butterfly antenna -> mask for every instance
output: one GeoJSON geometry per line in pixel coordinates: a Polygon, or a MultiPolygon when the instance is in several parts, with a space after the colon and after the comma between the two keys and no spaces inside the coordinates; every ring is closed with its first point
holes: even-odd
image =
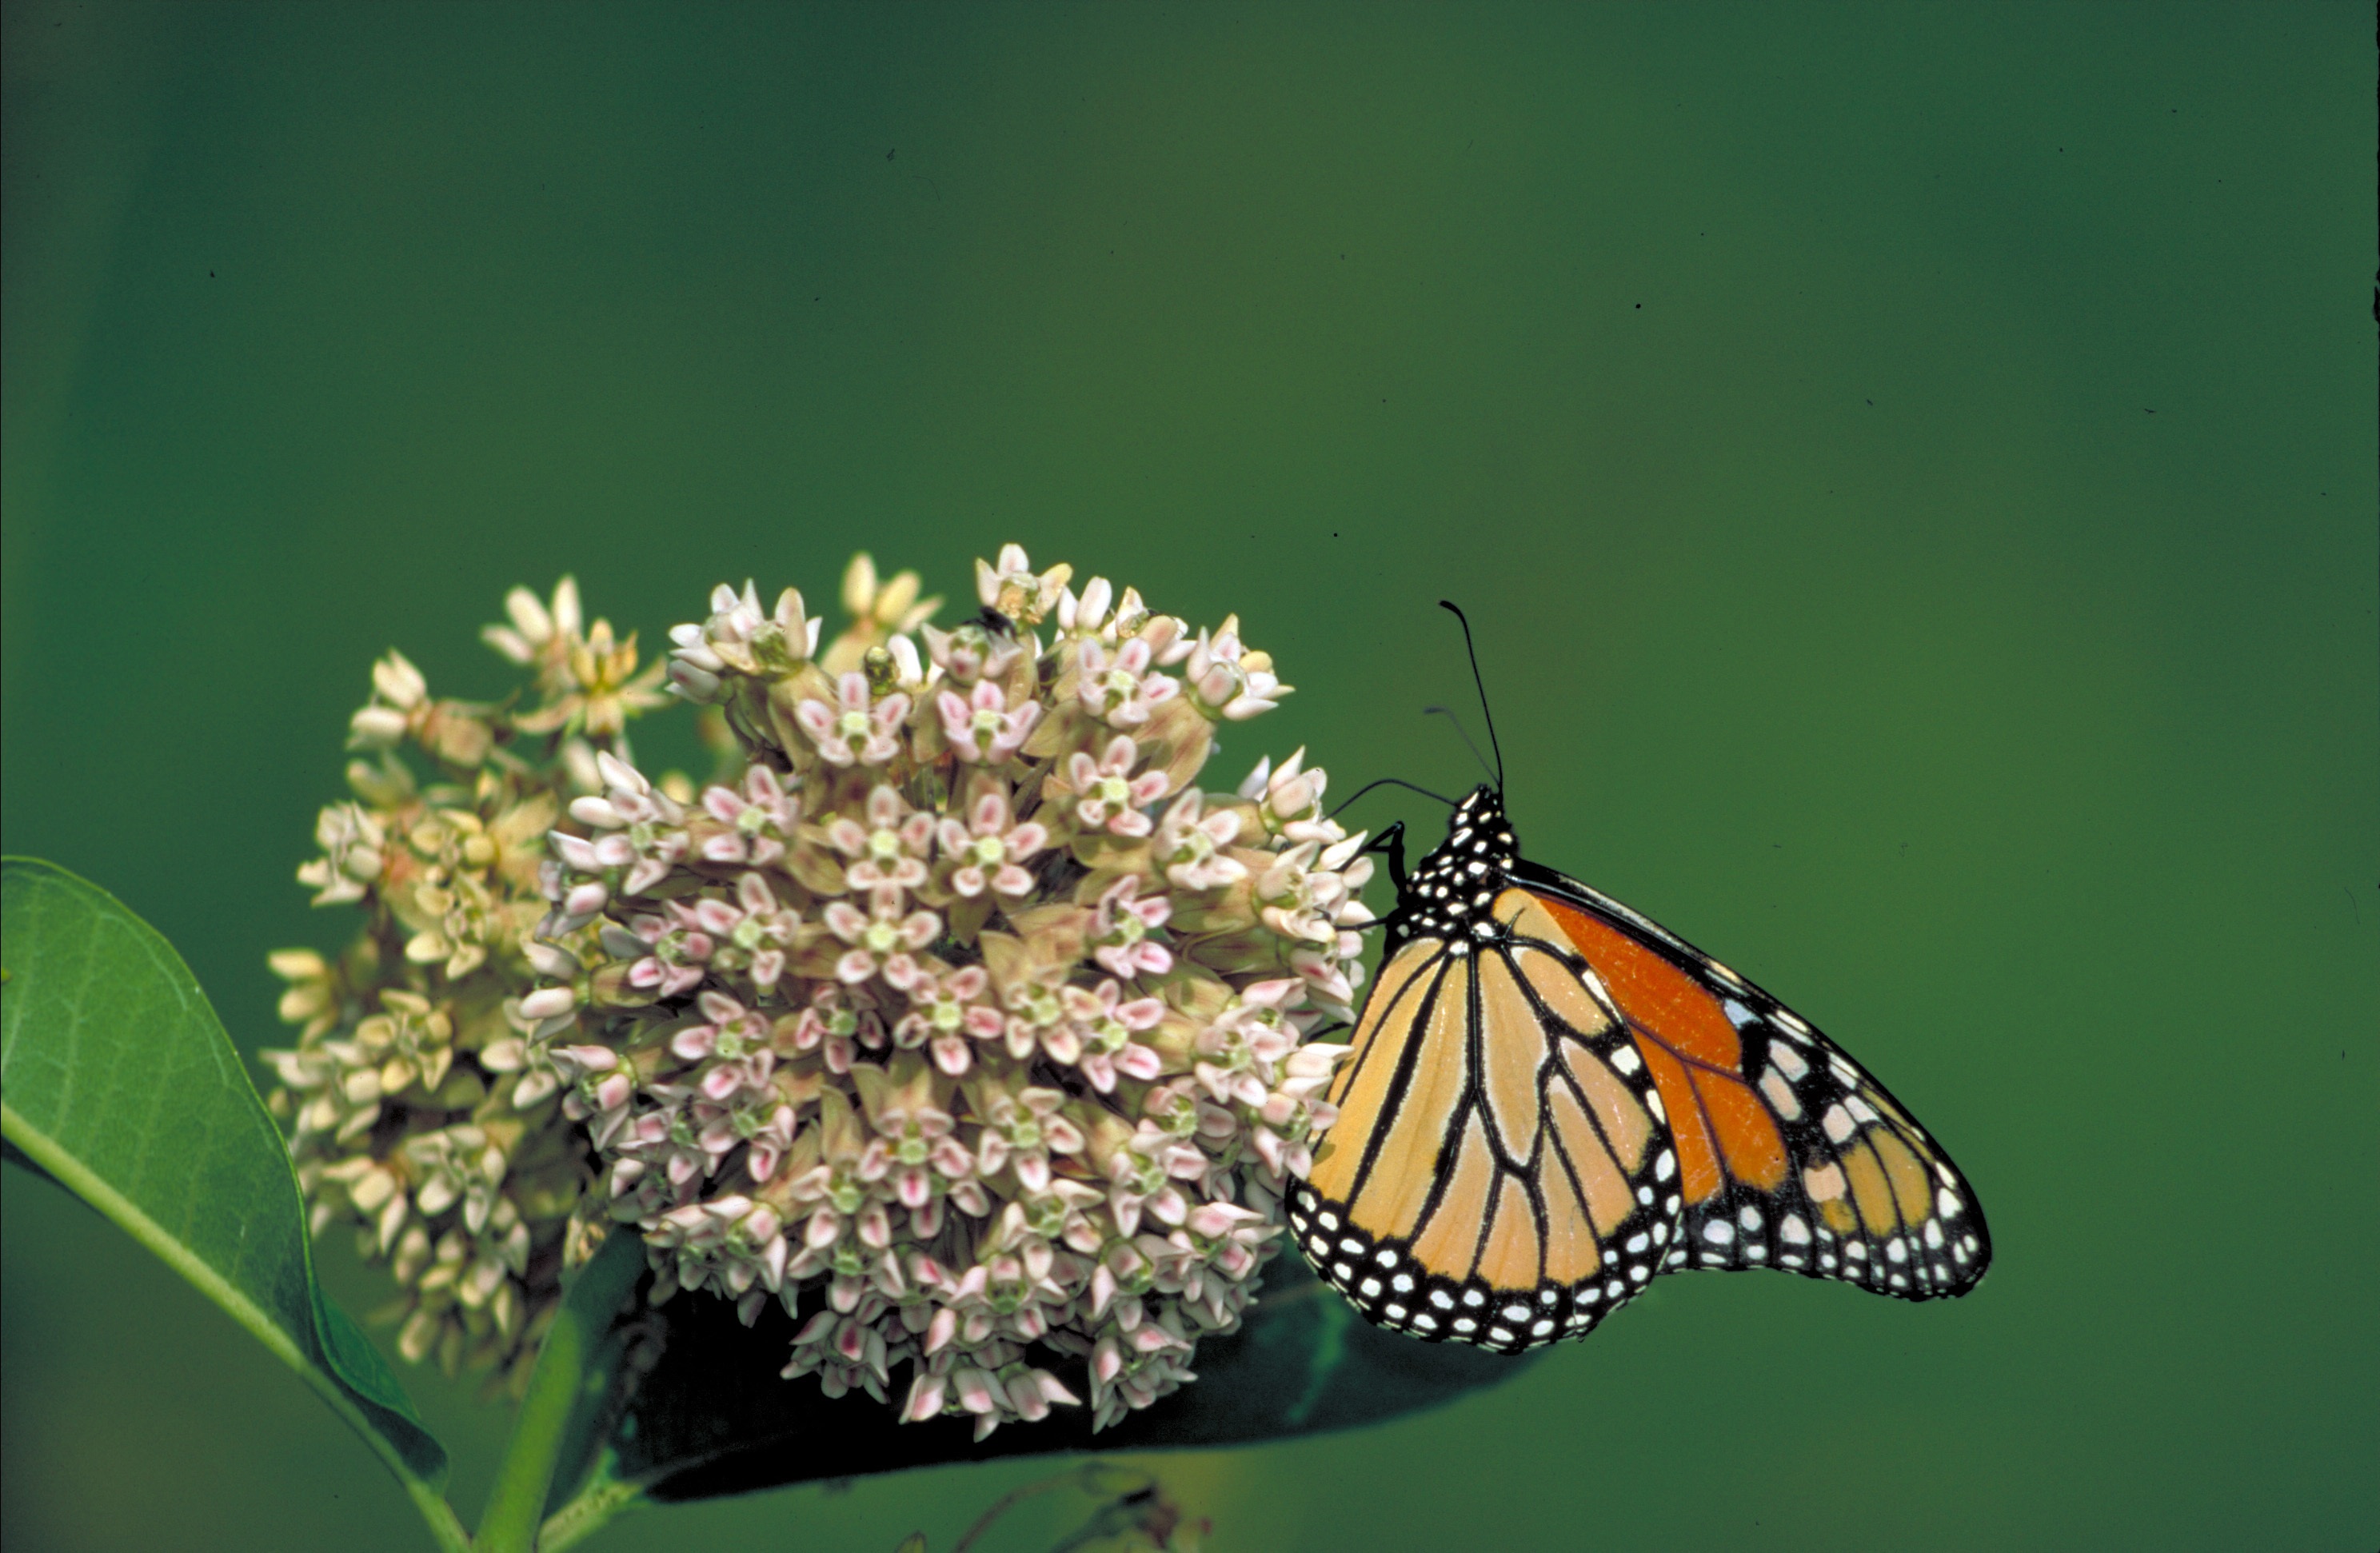
{"type": "Polygon", "coordinates": [[[1492,714],[1484,691],[1484,680],[1479,673],[1474,643],[1467,618],[1460,608],[1450,601],[1440,600],[1440,604],[1455,615],[1461,625],[1465,638],[1466,649],[1475,676],[1475,686],[1481,702],[1483,716],[1490,739],[1491,749],[1495,752],[1497,787],[1500,794],[1504,784],[1500,746],[1493,724],[1492,714]]]}
{"type": "Polygon", "coordinates": [[[1376,788],[1383,786],[1397,786],[1412,791],[1453,808],[1455,801],[1441,795],[1401,779],[1384,778],[1372,782],[1358,789],[1330,811],[1330,818],[1334,818],[1359,798],[1376,788]]]}
{"type": "Polygon", "coordinates": [[[1430,706],[1422,709],[1424,715],[1439,714],[1447,716],[1463,741],[1487,774],[1500,781],[1499,774],[1491,768],[1486,756],[1480,751],[1453,710],[1443,706],[1430,706]]]}

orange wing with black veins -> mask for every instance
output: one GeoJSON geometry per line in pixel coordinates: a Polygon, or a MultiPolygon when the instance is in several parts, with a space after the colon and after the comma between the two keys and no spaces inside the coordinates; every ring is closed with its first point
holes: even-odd
{"type": "Polygon", "coordinates": [[[1681,1234],[1664,1256],[1663,1270],[1778,1268],[1916,1301],[1964,1293],[1980,1279],[1989,1260],[1989,1239],[1972,1188],[1902,1106],[1835,1044],[1765,991],[1633,911],[1574,880],[1552,875],[1535,892],[1588,969],[1588,987],[1633,1039],[1661,1095],[1677,1150],[1684,1201],[1681,1234]]]}

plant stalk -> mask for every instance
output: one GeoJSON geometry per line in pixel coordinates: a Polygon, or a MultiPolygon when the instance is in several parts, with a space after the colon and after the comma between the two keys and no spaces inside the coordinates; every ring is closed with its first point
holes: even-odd
{"type": "Polygon", "coordinates": [[[600,1387],[605,1377],[589,1374],[589,1364],[613,1317],[632,1292],[645,1263],[641,1241],[632,1231],[617,1231],[572,1282],[541,1348],[492,1495],[472,1547],[480,1553],[531,1553],[573,1415],[591,1382],[600,1387]]]}
{"type": "Polygon", "coordinates": [[[472,1543],[452,1508],[438,1491],[417,1478],[405,1480],[406,1491],[417,1508],[442,1553],[473,1553],[472,1543]]]}

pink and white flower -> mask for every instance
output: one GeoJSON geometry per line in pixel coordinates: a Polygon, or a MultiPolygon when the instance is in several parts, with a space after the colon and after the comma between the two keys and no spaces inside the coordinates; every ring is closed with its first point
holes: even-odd
{"type": "Polygon", "coordinates": [[[823,758],[834,766],[884,765],[901,751],[897,733],[910,708],[909,697],[897,691],[872,699],[865,674],[855,671],[843,674],[836,684],[837,702],[833,707],[816,699],[804,699],[795,710],[795,722],[811,739],[823,758]]]}
{"type": "Polygon", "coordinates": [[[1075,818],[1085,828],[1129,838],[1148,835],[1154,827],[1142,809],[1164,795],[1170,783],[1163,770],[1154,770],[1133,775],[1139,756],[1136,743],[1128,735],[1119,734],[1107,745],[1098,760],[1081,750],[1070,755],[1065,770],[1068,783],[1076,795],[1075,818]]]}
{"type": "Polygon", "coordinates": [[[953,751],[967,762],[996,766],[1010,760],[1017,752],[1038,722],[1042,709],[1038,702],[1026,701],[1011,710],[999,685],[989,680],[978,683],[965,697],[948,689],[937,693],[935,707],[953,751]]]}
{"type": "Polygon", "coordinates": [[[864,914],[847,901],[829,901],[822,911],[827,928],[851,948],[836,962],[835,976],[845,984],[857,985],[881,974],[897,986],[917,974],[909,954],[931,942],[941,930],[941,917],[924,908],[904,914],[905,897],[898,888],[885,884],[871,890],[869,910],[864,914]]]}
{"type": "Polygon", "coordinates": [[[800,815],[798,796],[788,795],[775,773],[764,764],[755,764],[747,770],[740,794],[735,787],[715,784],[705,789],[700,799],[707,813],[731,830],[706,837],[698,850],[703,860],[719,863],[748,863],[765,867],[782,857],[800,815]]]}
{"type": "Polygon", "coordinates": [[[1026,627],[1039,624],[1056,606],[1074,568],[1063,563],[1038,575],[1034,573],[1026,552],[1019,545],[1011,543],[1002,546],[996,566],[978,558],[976,564],[978,600],[985,608],[1026,627]]]}
{"type": "Polygon", "coordinates": [[[1061,994],[1080,1050],[1077,1065],[1097,1091],[1112,1094],[1119,1074],[1151,1083],[1162,1074],[1162,1061],[1154,1049],[1133,1040],[1135,1035],[1154,1027],[1163,1016],[1164,1003],[1152,996],[1126,1001],[1122,984],[1112,978],[1102,981],[1095,991],[1070,985],[1061,994]]]}
{"type": "Polygon", "coordinates": [[[1169,807],[1156,829],[1154,851],[1171,883],[1186,890],[1201,891],[1225,887],[1245,877],[1246,867],[1224,850],[1238,837],[1241,821],[1237,811],[1220,808],[1211,813],[1204,813],[1204,796],[1196,787],[1185,790],[1169,807]]]}
{"type": "Polygon", "coordinates": [[[971,965],[941,975],[919,977],[906,989],[911,1007],[894,1028],[896,1045],[927,1044],[936,1068],[952,1077],[964,1075],[973,1063],[973,1043],[1002,1038],[1007,1025],[1001,1012],[990,1002],[990,978],[980,965],[971,965]]]}
{"type": "Polygon", "coordinates": [[[1172,901],[1165,894],[1140,896],[1141,875],[1128,875],[1104,892],[1096,905],[1092,940],[1094,958],[1113,976],[1127,979],[1142,975],[1160,976],[1172,969],[1172,952],[1148,935],[1162,928],[1172,914],[1172,901]]]}
{"type": "Polygon", "coordinates": [[[935,817],[926,810],[912,810],[896,789],[880,783],[870,790],[864,806],[865,824],[849,817],[839,817],[826,827],[828,838],[837,850],[854,860],[845,876],[852,888],[871,890],[887,885],[911,891],[927,881],[927,860],[934,833],[935,817]]]}
{"type": "Polygon", "coordinates": [[[920,628],[930,659],[956,686],[971,686],[983,679],[1001,679],[1024,653],[1025,644],[1014,637],[993,634],[979,624],[969,623],[945,633],[929,625],[920,628]]]}
{"type": "Polygon", "coordinates": [[[1034,886],[1034,878],[1022,865],[1049,844],[1047,829],[1036,822],[1014,823],[1006,793],[996,790],[983,793],[973,805],[965,823],[950,817],[940,821],[940,841],[944,859],[955,862],[949,887],[969,900],[981,896],[988,889],[1010,897],[1025,896],[1034,886]]]}
{"type": "Polygon", "coordinates": [[[1272,673],[1269,655],[1246,651],[1239,637],[1237,617],[1232,615],[1213,635],[1203,630],[1186,658],[1184,675],[1194,704],[1209,718],[1236,722],[1247,720],[1272,709],[1295,687],[1282,685],[1272,673]]]}
{"type": "Polygon", "coordinates": [[[983,1094],[980,1107],[988,1119],[974,1150],[980,1171],[986,1177],[1010,1168],[1027,1192],[1046,1191],[1050,1178],[1050,1155],[1078,1155],[1087,1144],[1084,1134],[1067,1115],[1067,1098],[1062,1090],[1028,1086],[1014,1092],[991,1087],[983,1094]]]}
{"type": "Polygon", "coordinates": [[[1085,638],[1080,645],[1078,698],[1087,713],[1118,729],[1146,724],[1152,710],[1179,694],[1180,682],[1152,669],[1152,648],[1148,641],[1135,637],[1112,651],[1094,637],[1085,638]]]}

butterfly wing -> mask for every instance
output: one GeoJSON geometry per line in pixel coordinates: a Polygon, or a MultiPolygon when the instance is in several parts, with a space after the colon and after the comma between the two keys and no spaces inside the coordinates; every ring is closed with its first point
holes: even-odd
{"type": "Polygon", "coordinates": [[[1292,1227],[1317,1270],[1373,1321],[1430,1341],[1458,1340],[1511,1352],[1584,1333],[1646,1286],[1678,1233],[1677,1164],[1654,1078],[1629,1030],[1588,992],[1585,960],[1535,894],[1507,889],[1488,911],[1499,928],[1490,940],[1424,934],[1401,942],[1380,972],[1329,1096],[1340,1113],[1290,1200],[1292,1227]]]}
{"type": "Polygon", "coordinates": [[[1903,1106],[1833,1042],[1758,987],[1620,903],[1555,871],[1523,863],[1515,873],[1593,971],[1587,985],[1609,1017],[1630,1033],[1667,1107],[1684,1198],[1679,1238],[1663,1255],[1663,1270],[1768,1267],[1851,1282],[1900,1298],[1922,1300],[1963,1294],[1980,1280],[1990,1259],[1989,1238],[1973,1189],[1903,1106]]]}

